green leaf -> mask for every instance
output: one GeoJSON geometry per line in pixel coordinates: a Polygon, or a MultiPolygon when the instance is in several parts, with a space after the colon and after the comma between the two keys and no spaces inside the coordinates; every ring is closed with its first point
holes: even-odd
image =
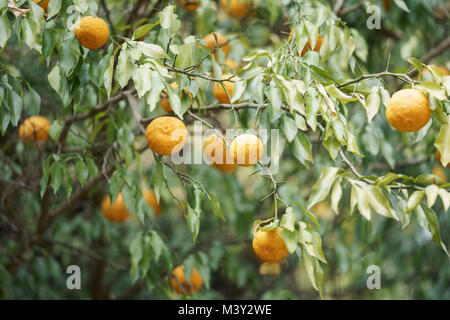
{"type": "Polygon", "coordinates": [[[71,74],[77,63],[80,56],[79,47],[78,42],[74,39],[67,41],[63,42],[59,47],[58,54],[58,59],[60,67],[62,72],[67,76],[71,75],[71,74]]]}
{"type": "Polygon", "coordinates": [[[438,84],[434,82],[426,81],[414,87],[417,89],[421,89],[424,91],[428,92],[430,95],[439,100],[442,101],[446,99],[445,90],[438,84]]]}
{"type": "Polygon", "coordinates": [[[307,208],[309,209],[317,203],[323,200],[327,197],[336,178],[339,168],[333,167],[326,167],[322,172],[317,182],[313,185],[311,194],[309,199],[307,208]]]}
{"type": "Polygon", "coordinates": [[[388,198],[387,198],[380,187],[372,185],[368,185],[364,187],[364,191],[366,191],[368,196],[368,200],[371,207],[378,214],[398,220],[398,218],[395,213],[388,198]]]}
{"type": "Polygon", "coordinates": [[[441,155],[441,159],[440,160],[441,164],[445,167],[446,166],[450,163],[450,142],[449,144],[450,138],[450,115],[448,115],[447,118],[447,123],[443,124],[440,129],[438,136],[434,144],[439,151],[441,155]]]}
{"type": "Polygon", "coordinates": [[[410,11],[407,6],[405,2],[402,0],[394,0],[394,3],[401,9],[409,13],[410,11]]]}
{"type": "Polygon", "coordinates": [[[351,206],[352,212],[356,204],[358,209],[358,210],[363,217],[370,221],[371,219],[371,210],[370,208],[368,192],[352,181],[351,198],[351,206]]]}
{"type": "Polygon", "coordinates": [[[193,236],[194,241],[194,245],[195,244],[198,234],[200,226],[200,218],[197,212],[193,209],[191,207],[188,203],[184,202],[187,208],[187,210],[185,214],[185,218],[189,229],[193,236]]]}
{"type": "Polygon", "coordinates": [[[297,247],[298,238],[298,234],[297,230],[293,229],[292,231],[283,228],[280,232],[279,234],[280,236],[283,240],[289,253],[294,253],[297,247]]]}
{"type": "Polygon", "coordinates": [[[47,16],[47,20],[48,20],[57,15],[59,12],[61,8],[62,0],[51,0],[48,4],[47,10],[48,10],[47,16]]]}
{"type": "Polygon", "coordinates": [[[313,163],[314,160],[312,154],[312,146],[307,135],[302,132],[299,132],[291,145],[291,149],[294,155],[297,159],[303,163],[303,159],[312,163],[313,163]]]}
{"type": "Polygon", "coordinates": [[[175,6],[171,5],[169,5],[164,8],[159,14],[160,21],[161,25],[162,28],[167,30],[168,34],[169,37],[173,37],[181,26],[181,21],[177,19],[177,15],[175,12],[175,6]]]}
{"type": "Polygon", "coordinates": [[[80,183],[80,184],[83,188],[89,176],[89,172],[88,169],[86,165],[83,161],[79,159],[79,160],[76,161],[75,168],[77,178],[80,183]]]}
{"type": "Polygon", "coordinates": [[[424,197],[425,196],[425,192],[420,190],[421,191],[417,190],[410,196],[407,202],[407,207],[406,205],[405,213],[409,213],[413,211],[420,203],[424,197]]]}
{"type": "Polygon", "coordinates": [[[208,193],[208,197],[209,197],[214,215],[218,217],[224,221],[226,221],[226,219],[220,205],[220,203],[212,193],[208,193]]]}
{"type": "Polygon", "coordinates": [[[59,137],[60,133],[61,132],[63,127],[62,126],[58,121],[53,121],[49,129],[49,134],[51,138],[54,142],[57,142],[59,137]]]}
{"type": "Polygon", "coordinates": [[[366,106],[366,112],[368,120],[369,124],[378,112],[380,105],[380,98],[378,94],[379,93],[372,93],[368,96],[366,106]]]}
{"type": "Polygon", "coordinates": [[[408,58],[407,61],[415,68],[420,72],[422,72],[423,68],[423,64],[417,59],[412,57],[410,58],[408,58]]]}
{"type": "Polygon", "coordinates": [[[298,129],[297,128],[294,119],[291,118],[287,116],[286,116],[282,118],[282,124],[283,132],[289,142],[293,142],[292,141],[295,137],[298,129]]]}
{"type": "Polygon", "coordinates": [[[287,207],[286,210],[285,214],[283,215],[281,220],[280,227],[282,227],[292,232],[293,231],[295,230],[295,218],[296,220],[295,214],[292,209],[291,207],[287,207]]]}
{"type": "Polygon", "coordinates": [[[433,206],[437,198],[439,191],[439,187],[435,185],[430,185],[425,188],[425,192],[427,199],[427,203],[430,208],[433,206]]]}
{"type": "Polygon", "coordinates": [[[342,186],[341,188],[341,183],[340,179],[337,179],[334,184],[331,193],[331,206],[333,210],[336,214],[339,214],[339,203],[342,197],[343,193],[342,186]]]}
{"type": "Polygon", "coordinates": [[[59,95],[60,89],[61,77],[60,73],[60,69],[59,65],[56,65],[48,75],[48,80],[50,84],[50,85],[59,95]]]}
{"type": "Polygon", "coordinates": [[[20,96],[13,90],[8,90],[8,97],[7,101],[9,106],[10,111],[11,121],[14,126],[17,126],[19,120],[21,115],[22,109],[22,100],[20,96]]]}
{"type": "Polygon", "coordinates": [[[158,161],[156,161],[152,171],[152,179],[153,189],[159,204],[160,201],[161,191],[165,182],[162,164],[158,161]]]}
{"type": "Polygon", "coordinates": [[[0,49],[3,49],[5,46],[11,34],[11,27],[7,14],[4,13],[1,17],[0,15],[0,49]]]}
{"type": "Polygon", "coordinates": [[[142,49],[142,53],[149,57],[159,59],[170,58],[164,50],[158,45],[139,41],[137,42],[137,46],[141,51],[142,49]]]}
{"type": "Polygon", "coordinates": [[[134,31],[133,36],[133,40],[138,39],[142,37],[152,30],[157,24],[157,23],[153,24],[145,24],[139,27],[134,31]]]}
{"type": "Polygon", "coordinates": [[[113,77],[114,69],[114,64],[115,56],[113,55],[112,54],[109,60],[109,65],[106,70],[103,77],[104,78],[103,82],[105,89],[107,93],[108,98],[109,98],[111,94],[113,77]]]}
{"type": "Polygon", "coordinates": [[[419,224],[424,228],[430,232],[432,236],[432,240],[440,247],[444,250],[444,251],[448,256],[448,252],[445,245],[441,240],[439,229],[438,220],[436,213],[430,208],[422,204],[416,208],[415,212],[417,216],[419,224]]]}
{"type": "Polygon", "coordinates": [[[63,164],[59,161],[54,161],[50,167],[51,184],[54,194],[58,193],[57,192],[60,188],[64,179],[64,168],[63,164]]]}

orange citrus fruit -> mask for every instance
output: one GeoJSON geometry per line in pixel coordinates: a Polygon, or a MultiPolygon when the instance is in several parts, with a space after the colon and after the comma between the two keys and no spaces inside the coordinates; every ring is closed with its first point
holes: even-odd
{"type": "Polygon", "coordinates": [[[229,15],[235,18],[240,18],[244,17],[247,13],[249,9],[251,3],[247,0],[220,0],[220,8],[224,11],[229,15]]]}
{"type": "MultiPolygon", "coordinates": [[[[227,81],[223,81],[222,84],[220,82],[216,81],[213,85],[213,94],[216,99],[221,103],[226,104],[230,104],[230,99],[233,95],[234,86],[234,82],[227,81]],[[223,83],[224,87],[222,85],[223,83]]],[[[229,79],[232,75],[230,74],[224,74],[221,79],[229,79]]]]}
{"type": "Polygon", "coordinates": [[[391,98],[388,103],[386,110],[386,117],[391,126],[402,132],[411,132],[418,131],[427,124],[431,117],[431,110],[428,103],[428,99],[426,95],[420,91],[415,89],[402,89],[404,90],[397,91],[391,98]]]}
{"type": "MultiPolygon", "coordinates": [[[[322,45],[323,39],[324,38],[320,37],[319,33],[317,33],[317,37],[316,44],[314,48],[314,51],[319,52],[322,45]]],[[[309,38],[306,44],[301,53],[302,58],[308,51],[312,50],[311,45],[310,39],[309,38]]],[[[288,40],[290,41],[295,31],[296,30],[292,29],[289,35],[288,40]]]]}
{"type": "Polygon", "coordinates": [[[158,203],[155,193],[152,191],[148,190],[143,193],[143,196],[149,206],[153,207],[154,213],[157,218],[161,213],[161,209],[159,204],[158,203]]]}
{"type": "Polygon", "coordinates": [[[97,49],[103,46],[107,42],[109,34],[108,26],[104,20],[100,18],[90,16],[86,16],[77,21],[74,28],[74,32],[77,39],[81,45],[89,49],[97,49]]]}
{"type": "MultiPolygon", "coordinates": [[[[226,42],[228,42],[227,38],[222,34],[220,33],[214,32],[205,36],[203,39],[205,43],[207,48],[211,51],[216,47],[221,46],[220,50],[221,49],[225,55],[226,56],[228,56],[230,52],[230,45],[226,42]]],[[[217,51],[213,53],[217,58],[217,51]]]]}
{"type": "Polygon", "coordinates": [[[433,168],[432,173],[434,175],[435,175],[440,178],[444,181],[447,182],[447,178],[444,169],[441,169],[443,168],[437,165],[433,168]]]}
{"type": "Polygon", "coordinates": [[[50,0],[34,0],[32,1],[36,3],[45,11],[43,12],[47,13],[48,3],[49,5],[50,0]]]}
{"type": "Polygon", "coordinates": [[[262,142],[256,135],[252,134],[243,134],[236,137],[232,142],[230,146],[230,151],[235,161],[238,165],[247,167],[255,164],[259,161],[262,156],[264,151],[264,147],[262,142]]]}
{"type": "Polygon", "coordinates": [[[107,220],[117,223],[122,222],[128,218],[131,214],[127,209],[122,197],[122,193],[119,192],[114,203],[111,203],[111,199],[109,195],[104,198],[101,205],[101,209],[103,214],[107,220]]]}
{"type": "MultiPolygon", "coordinates": [[[[161,100],[161,105],[165,111],[170,112],[174,111],[173,110],[170,104],[170,101],[167,93],[164,90],[163,95],[164,95],[161,100]]],[[[180,96],[180,100],[183,96],[184,91],[186,91],[190,98],[191,99],[192,99],[192,95],[186,88],[181,92],[180,96]]],[[[175,82],[174,82],[170,84],[174,89],[178,88],[178,84],[175,82]]]]}
{"type": "Polygon", "coordinates": [[[237,165],[234,161],[234,159],[226,145],[225,141],[220,137],[214,133],[208,136],[205,141],[203,145],[203,151],[206,158],[210,161],[212,166],[225,173],[231,172],[237,165]]]}
{"type": "Polygon", "coordinates": [[[187,131],[186,127],[182,121],[175,117],[163,116],[155,119],[146,127],[146,137],[149,147],[155,152],[160,155],[170,155],[179,152],[185,144],[187,139],[187,131]]]}
{"type": "Polygon", "coordinates": [[[178,2],[183,9],[189,11],[194,11],[200,7],[201,5],[200,0],[178,0],[178,2]]]}
{"type": "Polygon", "coordinates": [[[20,125],[19,130],[19,136],[22,141],[43,141],[48,138],[49,134],[50,123],[48,119],[42,116],[33,116],[28,118],[20,125]]]}
{"type": "Polygon", "coordinates": [[[253,248],[257,256],[264,262],[277,262],[281,261],[284,257],[288,255],[288,252],[284,241],[279,234],[281,230],[280,226],[279,228],[269,231],[258,230],[254,235],[253,242],[253,248]]]}
{"type": "Polygon", "coordinates": [[[191,293],[198,292],[201,287],[203,283],[203,280],[195,267],[192,271],[191,276],[189,281],[187,281],[184,273],[184,269],[185,269],[184,265],[180,265],[173,269],[171,280],[171,284],[173,289],[180,294],[191,293]]]}
{"type": "Polygon", "coordinates": [[[237,62],[231,59],[226,59],[224,64],[225,64],[226,67],[230,69],[228,70],[234,70],[238,69],[239,65],[237,62]]]}

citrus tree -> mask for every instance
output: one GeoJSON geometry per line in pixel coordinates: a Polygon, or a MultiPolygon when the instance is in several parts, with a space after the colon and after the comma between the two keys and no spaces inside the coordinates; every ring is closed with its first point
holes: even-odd
{"type": "Polygon", "coordinates": [[[0,298],[228,298],[287,299],[310,298],[450,298],[447,288],[450,281],[448,253],[450,191],[446,176],[450,160],[450,95],[448,18],[449,8],[445,0],[426,1],[224,0],[122,0],[0,0],[0,191],[0,298]],[[368,271],[372,265],[381,271],[381,290],[369,290],[368,271]],[[74,290],[68,290],[68,266],[79,266],[81,285],[74,290]]]}

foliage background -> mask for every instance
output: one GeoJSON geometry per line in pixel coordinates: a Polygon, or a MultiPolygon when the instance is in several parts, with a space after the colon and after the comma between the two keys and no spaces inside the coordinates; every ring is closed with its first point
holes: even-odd
{"type": "MultiPolygon", "coordinates": [[[[208,51],[189,42],[218,29],[232,41],[230,57],[239,62],[247,55],[247,62],[236,72],[247,86],[239,101],[262,103],[267,101],[267,93],[258,101],[267,60],[248,55],[260,49],[277,58],[277,70],[269,78],[277,74],[307,81],[307,88],[330,83],[317,67],[336,79],[355,79],[364,74],[373,74],[385,71],[404,74],[413,70],[407,59],[416,56],[423,64],[449,65],[449,9],[447,1],[407,1],[407,13],[401,1],[394,1],[389,12],[382,5],[382,1],[295,1],[257,0],[248,16],[240,20],[229,18],[212,0],[202,0],[201,8],[194,12],[166,9],[172,1],[52,0],[46,22],[41,10],[32,2],[16,1],[18,8],[32,8],[31,14],[15,17],[4,0],[0,4],[0,40],[7,39],[0,57],[1,94],[0,223],[0,298],[5,299],[170,299],[181,298],[171,290],[168,277],[173,266],[184,263],[189,269],[197,265],[206,283],[200,292],[188,298],[205,299],[315,299],[320,297],[309,278],[323,283],[323,297],[329,299],[450,299],[450,267],[448,255],[432,241],[430,221],[415,211],[400,222],[374,214],[369,222],[357,210],[350,212],[350,184],[345,185],[337,212],[331,209],[329,197],[310,211],[318,218],[320,228],[299,207],[292,205],[297,220],[304,221],[320,234],[326,264],[320,263],[323,274],[308,275],[302,246],[288,257],[279,276],[263,276],[258,273],[259,263],[251,247],[253,221],[271,218],[275,209],[284,214],[283,206],[270,200],[260,201],[266,194],[271,181],[254,174],[255,168],[238,168],[235,173],[224,175],[206,165],[178,166],[197,182],[184,185],[171,168],[154,159],[150,150],[138,151],[146,143],[130,106],[135,103],[142,118],[150,118],[163,113],[157,102],[149,103],[148,97],[126,97],[121,92],[133,92],[142,79],[132,77],[141,63],[124,56],[121,60],[118,48],[124,37],[130,39],[139,26],[155,24],[142,41],[158,45],[169,54],[168,62],[170,67],[177,47],[167,51],[168,45],[178,45],[180,50],[175,67],[179,70],[198,62],[208,51]],[[331,34],[332,26],[344,30],[334,53],[311,53],[304,58],[283,56],[287,46],[296,46],[295,40],[288,43],[287,36],[293,26],[301,33],[305,20],[320,26],[320,34],[331,34]],[[101,50],[90,51],[80,48],[67,24],[69,15],[65,9],[72,5],[82,14],[97,14],[108,21],[112,38],[101,50]],[[16,126],[33,113],[44,115],[52,121],[51,139],[42,146],[25,144],[19,140],[16,126]],[[126,205],[138,214],[128,222],[117,226],[105,220],[100,211],[100,203],[107,192],[114,196],[126,181],[126,205]],[[142,184],[160,190],[163,215],[156,220],[139,195],[142,184]],[[72,264],[80,265],[82,272],[82,290],[67,291],[65,268],[72,264]],[[365,26],[369,15],[365,9],[370,3],[381,7],[381,30],[370,30],[365,26]],[[379,265],[382,272],[381,290],[367,290],[368,265],[379,265]],[[203,188],[218,199],[227,222],[216,217],[206,194],[198,207],[198,198],[203,188]],[[166,185],[179,198],[187,200],[202,218],[183,217],[187,207],[174,200],[166,185]],[[201,221],[197,241],[193,242],[190,225],[201,221]],[[107,72],[112,64],[116,68],[111,82],[107,72]],[[85,115],[84,119],[68,124],[67,119],[85,115]],[[296,58],[300,71],[293,73],[296,58]],[[90,113],[97,106],[102,112],[90,113]]],[[[402,134],[393,130],[386,121],[383,103],[378,102],[373,122],[366,118],[374,104],[333,99],[356,141],[361,157],[348,153],[348,157],[365,176],[384,177],[391,171],[413,177],[430,173],[437,162],[434,156],[436,139],[449,113],[448,91],[443,90],[445,81],[428,76],[435,85],[428,87],[436,96],[444,95],[444,99],[433,99],[442,112],[434,111],[432,124],[417,134],[402,134]]],[[[287,182],[279,185],[276,192],[285,203],[295,202],[304,206],[311,202],[311,190],[325,168],[340,167],[352,174],[340,157],[333,156],[335,145],[326,149],[321,131],[302,130],[292,125],[294,118],[284,113],[278,120],[273,105],[259,113],[249,108],[239,111],[239,127],[271,126],[309,138],[314,163],[287,141],[275,179],[287,182]]],[[[209,81],[194,77],[189,87],[196,97],[196,107],[214,103],[209,81]]],[[[433,208],[438,221],[442,243],[448,247],[450,219],[442,201],[438,200],[433,208]]],[[[370,88],[381,87],[391,94],[404,85],[397,77],[376,77],[364,83],[370,88]]],[[[203,114],[205,120],[233,127],[232,112],[203,114]]],[[[218,76],[221,72],[209,57],[194,71],[204,75],[214,68],[218,76]]],[[[152,70],[164,69],[165,55],[159,51],[151,55],[152,70]]],[[[161,73],[143,87],[156,88],[158,82],[171,83],[161,73]]],[[[167,68],[180,81],[188,83],[186,75],[167,68]]],[[[331,123],[323,113],[316,120],[324,126],[331,123]]],[[[448,138],[440,146],[441,150],[450,150],[448,138]]],[[[219,53],[218,62],[223,67],[223,56],[219,53]]],[[[185,111],[185,98],[178,112],[185,111]]],[[[267,54],[259,50],[254,56],[267,54]]]]}

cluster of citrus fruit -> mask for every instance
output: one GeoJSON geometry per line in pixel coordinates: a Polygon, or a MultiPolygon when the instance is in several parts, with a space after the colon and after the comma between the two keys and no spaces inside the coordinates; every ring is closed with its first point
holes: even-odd
{"type": "MultiPolygon", "coordinates": [[[[225,12],[230,16],[238,19],[244,17],[248,12],[250,8],[251,4],[251,0],[220,0],[220,9],[225,12]]],[[[201,0],[178,0],[177,3],[184,9],[188,11],[194,11],[198,9],[201,5],[201,0]]]]}

